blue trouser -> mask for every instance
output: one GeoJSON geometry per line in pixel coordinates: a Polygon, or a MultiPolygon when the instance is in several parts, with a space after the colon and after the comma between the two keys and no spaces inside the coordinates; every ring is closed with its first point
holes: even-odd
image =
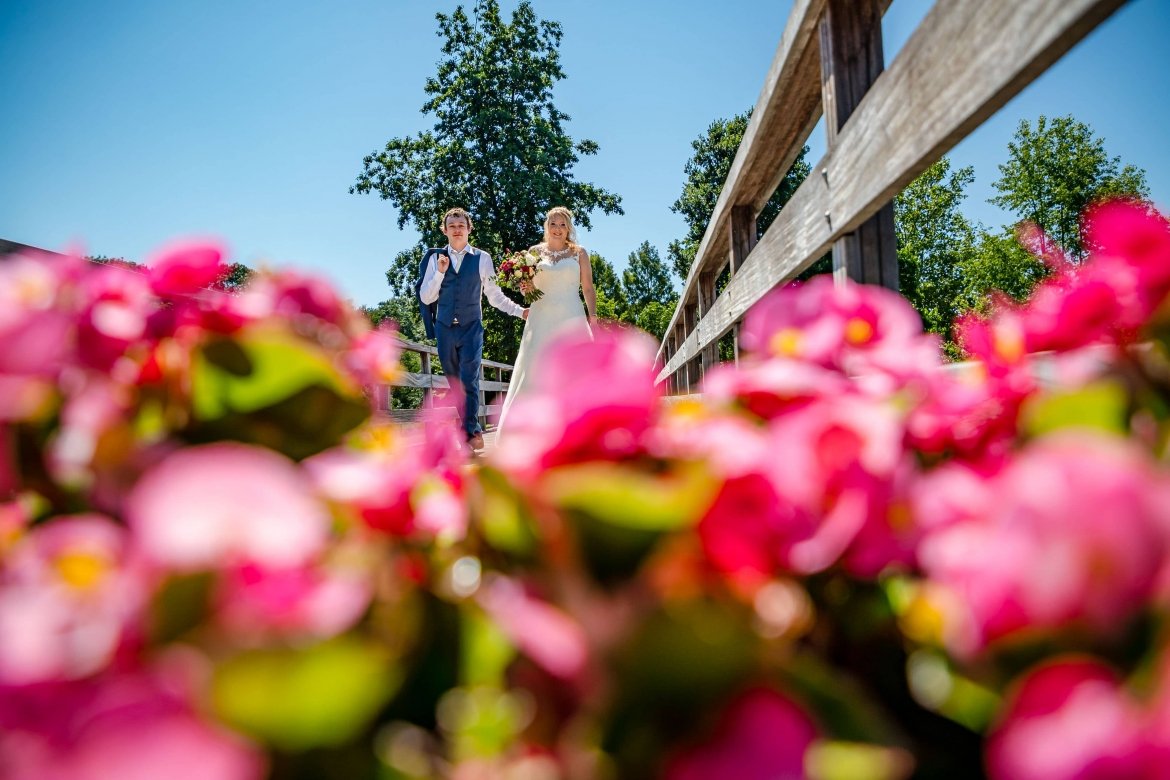
{"type": "Polygon", "coordinates": [[[462,420],[465,433],[470,438],[481,431],[478,420],[481,367],[484,331],[480,319],[468,324],[448,325],[436,322],[436,345],[441,366],[449,381],[457,377],[465,395],[465,401],[462,420]]]}

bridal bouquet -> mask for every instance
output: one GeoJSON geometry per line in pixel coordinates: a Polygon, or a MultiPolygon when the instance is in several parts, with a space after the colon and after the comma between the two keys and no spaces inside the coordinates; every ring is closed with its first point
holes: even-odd
{"type": "Polygon", "coordinates": [[[526,281],[532,283],[537,272],[540,255],[532,249],[505,254],[497,276],[497,282],[502,287],[514,289],[522,293],[525,304],[529,305],[541,297],[544,293],[533,286],[530,292],[524,293],[520,288],[520,284],[526,281]]]}

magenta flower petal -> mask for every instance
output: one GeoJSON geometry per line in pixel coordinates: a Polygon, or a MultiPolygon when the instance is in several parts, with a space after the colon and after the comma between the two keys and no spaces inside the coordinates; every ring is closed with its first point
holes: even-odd
{"type": "Polygon", "coordinates": [[[993,780],[1108,780],[1146,777],[1142,713],[1120,688],[1115,676],[1107,667],[1091,659],[1066,659],[1052,662],[1031,672],[1021,681],[1006,707],[1000,724],[989,738],[986,751],[989,773],[993,780]]]}
{"type": "Polygon", "coordinates": [[[151,288],[160,296],[181,296],[193,294],[211,286],[225,270],[222,260],[224,253],[223,247],[212,241],[191,241],[176,243],[159,250],[148,264],[151,288]]]}
{"type": "Polygon", "coordinates": [[[817,729],[808,715],[789,699],[770,689],[754,689],[740,696],[724,710],[714,733],[708,741],[679,753],[667,765],[664,776],[668,780],[712,780],[716,778],[734,778],[738,780],[799,780],[805,777],[804,758],[806,752],[817,736],[817,729]]]}

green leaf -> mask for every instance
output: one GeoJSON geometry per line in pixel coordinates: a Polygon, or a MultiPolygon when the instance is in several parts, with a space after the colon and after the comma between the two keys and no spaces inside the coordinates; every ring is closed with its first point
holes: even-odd
{"type": "Polygon", "coordinates": [[[461,683],[466,686],[479,686],[502,687],[504,683],[504,673],[516,654],[515,648],[504,632],[479,609],[469,606],[462,610],[461,635],[461,683]]]}
{"type": "Polygon", "coordinates": [[[1026,401],[1021,412],[1023,428],[1030,435],[1039,436],[1070,427],[1099,429],[1108,432],[1125,434],[1127,397],[1125,388],[1115,380],[1101,380],[1074,390],[1036,394],[1026,401]]]}
{"type": "Polygon", "coordinates": [[[305,649],[258,650],[236,656],[217,667],[212,686],[212,698],[215,712],[228,724],[282,750],[299,751],[311,748],[341,745],[352,739],[369,724],[400,683],[400,669],[380,646],[353,637],[336,639],[305,649]]]}
{"type": "Polygon", "coordinates": [[[820,741],[811,745],[805,757],[806,776],[811,780],[900,780],[909,776],[915,767],[912,756],[904,750],[877,745],[836,741],[820,741]]]}
{"type": "Polygon", "coordinates": [[[318,347],[282,330],[255,328],[238,334],[234,340],[218,339],[198,350],[193,361],[193,401],[194,419],[187,433],[194,441],[234,440],[267,446],[298,460],[337,444],[341,437],[369,417],[369,407],[357,386],[337,369],[329,355],[318,347]]]}
{"type": "Polygon", "coordinates": [[[597,463],[559,468],[545,473],[543,488],[551,501],[561,507],[616,526],[645,531],[668,531],[693,524],[710,504],[718,487],[718,481],[700,464],[687,464],[675,471],[658,474],[651,474],[617,464],[597,463]]]}

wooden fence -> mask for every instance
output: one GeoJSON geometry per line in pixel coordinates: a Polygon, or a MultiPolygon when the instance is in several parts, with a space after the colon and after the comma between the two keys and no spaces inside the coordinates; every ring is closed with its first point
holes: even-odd
{"type": "Polygon", "coordinates": [[[892,200],[899,192],[1123,4],[1124,0],[938,0],[888,68],[884,68],[880,19],[892,0],[796,0],[744,137],[703,238],[659,352],[663,368],[658,377],[674,393],[693,393],[706,370],[718,360],[718,341],[731,331],[735,336],[738,357],[738,327],[746,311],[772,289],[789,281],[832,249],[835,276],[897,289],[892,200]],[[761,238],[757,236],[756,217],[787,173],[822,114],[825,118],[828,150],[761,238]],[[731,274],[725,289],[716,297],[716,280],[726,268],[731,274]]]}
{"type": "MultiPolygon", "coordinates": [[[[422,370],[418,372],[405,372],[392,384],[379,386],[378,391],[377,408],[398,421],[414,421],[426,415],[428,411],[434,408],[434,391],[447,389],[449,385],[446,377],[433,372],[431,356],[437,357],[437,347],[399,339],[404,352],[414,352],[420,356],[422,370]],[[392,387],[419,388],[423,390],[423,400],[421,409],[392,408],[392,387]]],[[[481,364],[479,416],[486,427],[488,419],[498,417],[501,408],[500,404],[487,404],[487,398],[506,392],[510,383],[503,378],[506,371],[510,375],[513,365],[484,359],[481,364]],[[489,371],[494,372],[494,380],[488,378],[489,371]]]]}

